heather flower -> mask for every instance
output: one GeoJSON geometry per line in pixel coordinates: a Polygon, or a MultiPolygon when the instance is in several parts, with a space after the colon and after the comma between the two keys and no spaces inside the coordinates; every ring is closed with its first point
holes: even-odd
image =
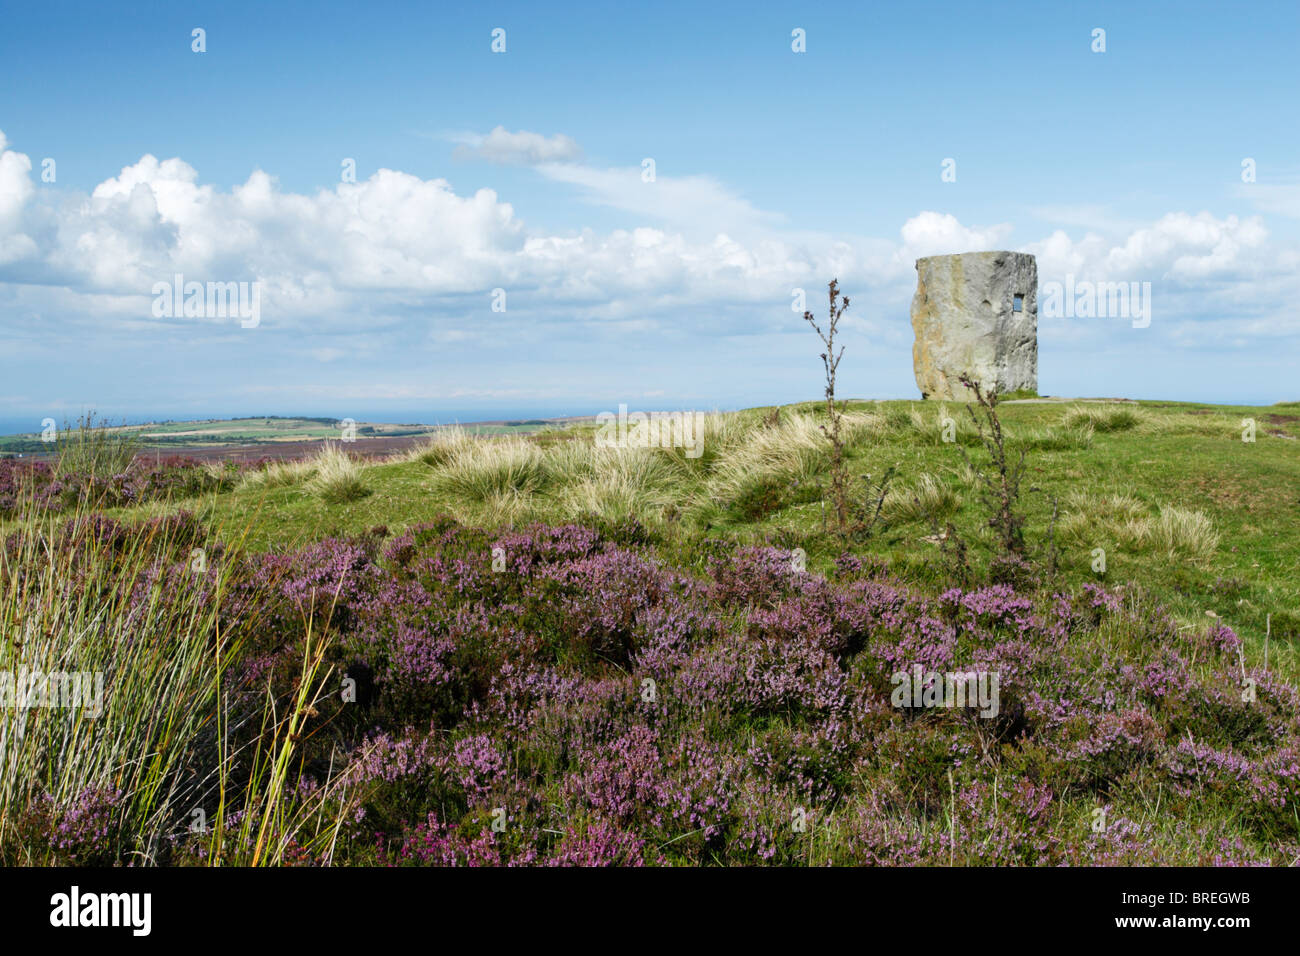
{"type": "MultiPolygon", "coordinates": [[[[566,826],[564,833],[552,854],[546,861],[547,866],[607,867],[614,866],[644,866],[648,848],[646,841],[634,833],[624,830],[608,820],[594,818],[581,828],[566,826]]],[[[654,862],[664,863],[662,855],[656,854],[654,862]]]]}

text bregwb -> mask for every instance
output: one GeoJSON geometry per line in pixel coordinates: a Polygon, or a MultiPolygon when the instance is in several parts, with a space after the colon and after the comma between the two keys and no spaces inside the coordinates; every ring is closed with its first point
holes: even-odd
{"type": "Polygon", "coordinates": [[[50,922],[53,927],[131,927],[135,936],[149,936],[151,929],[151,893],[81,893],[75,884],[69,893],[54,894],[50,900],[52,907],[50,922]]]}

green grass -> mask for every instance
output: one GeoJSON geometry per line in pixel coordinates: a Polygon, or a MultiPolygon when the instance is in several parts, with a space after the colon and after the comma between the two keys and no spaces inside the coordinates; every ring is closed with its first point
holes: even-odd
{"type": "MultiPolygon", "coordinates": [[[[1150,591],[1184,621],[1202,622],[1213,611],[1244,636],[1250,654],[1259,654],[1271,620],[1270,661],[1292,679],[1300,675],[1295,653],[1300,630],[1300,404],[1253,407],[1172,403],[1046,402],[1003,405],[1000,412],[1014,448],[1025,447],[1029,456],[1022,503],[1031,542],[1044,540],[1055,500],[1059,510],[1056,531],[1064,583],[1137,584],[1150,591]],[[1244,418],[1256,420],[1256,442],[1241,441],[1244,418]],[[1098,548],[1105,550],[1105,574],[1092,571],[1098,548]]],[[[394,532],[447,511],[468,522],[496,525],[635,514],[665,550],[688,558],[708,536],[804,547],[812,570],[827,568],[841,547],[823,528],[822,491],[828,486],[826,443],[818,428],[825,407],[814,402],[779,409],[756,409],[708,418],[703,456],[688,459],[680,450],[595,449],[593,426],[581,424],[524,437],[480,438],[450,432],[392,461],[356,465],[355,484],[367,493],[322,496],[308,465],[291,467],[205,500],[141,506],[154,513],[189,506],[223,526],[247,528],[248,548],[280,547],[331,534],[359,533],[381,525],[394,532]]],[[[898,469],[880,530],[854,551],[879,555],[906,577],[930,584],[941,579],[929,516],[951,521],[970,542],[991,540],[962,448],[978,463],[984,456],[963,405],[928,402],[855,402],[850,404],[848,468],[875,481],[890,465],[898,469]],[[944,418],[951,420],[954,441],[943,440],[944,418]]]]}

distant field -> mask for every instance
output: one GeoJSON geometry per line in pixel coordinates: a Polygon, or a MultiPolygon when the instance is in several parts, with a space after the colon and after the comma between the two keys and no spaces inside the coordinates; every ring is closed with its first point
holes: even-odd
{"type": "MultiPolygon", "coordinates": [[[[344,437],[344,422],[328,418],[293,417],[252,417],[246,418],[164,422],[112,427],[108,430],[135,434],[142,450],[167,454],[191,455],[200,458],[290,458],[312,453],[314,446],[325,440],[338,440],[344,437]]],[[[391,453],[441,429],[458,426],[403,423],[354,422],[355,452],[366,455],[391,453]]],[[[42,440],[39,432],[0,436],[0,457],[19,455],[47,456],[54,453],[53,443],[42,440]]],[[[462,427],[473,434],[530,434],[549,424],[542,420],[527,420],[472,423],[462,427]]],[[[59,434],[68,432],[66,425],[59,434]]]]}

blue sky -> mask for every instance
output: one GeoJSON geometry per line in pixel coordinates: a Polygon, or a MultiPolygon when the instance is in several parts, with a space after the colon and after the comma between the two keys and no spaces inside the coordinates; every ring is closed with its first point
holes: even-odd
{"type": "Polygon", "coordinates": [[[1040,392],[1262,403],[1296,398],[1300,239],[1300,133],[1295,120],[1300,4],[798,4],[473,4],[135,4],[129,16],[96,3],[8,6],[0,39],[0,426],[95,408],[110,416],[139,418],[271,413],[436,420],[593,412],[611,408],[728,407],[817,397],[817,343],[791,307],[791,289],[804,288],[819,314],[832,275],[851,298],[842,391],[860,397],[915,397],[908,312],[917,255],[1006,247],[1037,254],[1041,281],[1150,281],[1153,321],[1143,329],[1121,319],[1040,319],[1040,392]],[[260,282],[260,323],[251,329],[228,317],[155,317],[153,286],[179,273],[188,281],[260,282]],[[205,29],[206,53],[192,52],[192,29],[205,29]],[[806,31],[806,53],[791,51],[793,29],[806,31]],[[505,29],[506,52],[491,52],[496,27],[505,29]],[[357,182],[341,182],[342,161],[351,158],[357,182]],[[491,310],[493,289],[505,290],[505,312],[491,310]],[[1242,182],[1243,160],[1254,160],[1255,182],[1242,182]],[[944,160],[955,160],[956,181],[941,179],[944,160]],[[1105,52],[1093,52],[1095,28],[1105,29],[1105,52]],[[643,182],[643,159],[654,159],[655,181],[643,182]]]}

